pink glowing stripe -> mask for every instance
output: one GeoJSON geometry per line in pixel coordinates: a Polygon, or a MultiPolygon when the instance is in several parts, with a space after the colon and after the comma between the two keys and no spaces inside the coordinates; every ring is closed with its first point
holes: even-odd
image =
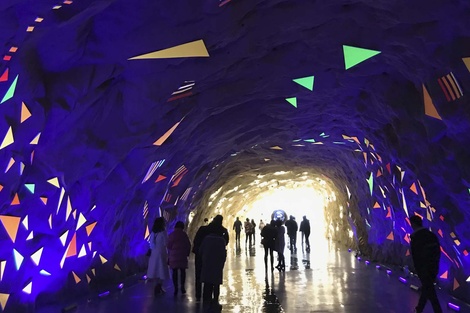
{"type": "Polygon", "coordinates": [[[226,0],[222,1],[219,5],[219,7],[221,7],[230,2],[232,0],[226,0]]]}
{"type": "Polygon", "coordinates": [[[180,99],[191,96],[194,94],[190,91],[187,93],[185,93],[174,96],[168,99],[167,102],[170,102],[180,99]]]}
{"type": "Polygon", "coordinates": [[[444,93],[446,98],[449,103],[451,100],[447,92],[445,87],[440,78],[439,77],[438,82],[439,84],[444,93]]]}

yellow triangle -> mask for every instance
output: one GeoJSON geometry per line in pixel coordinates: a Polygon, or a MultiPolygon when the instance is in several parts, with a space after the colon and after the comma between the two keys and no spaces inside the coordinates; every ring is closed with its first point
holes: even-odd
{"type": "Polygon", "coordinates": [[[86,273],[87,282],[90,283],[91,279],[86,273]]]}
{"type": "Polygon", "coordinates": [[[10,238],[13,242],[15,242],[20,222],[21,218],[19,217],[10,216],[0,215],[0,220],[5,228],[10,238]]]}
{"type": "Polygon", "coordinates": [[[31,117],[31,114],[24,102],[22,102],[21,114],[21,118],[20,123],[22,123],[26,120],[31,117]]]}
{"type": "Polygon", "coordinates": [[[470,57],[465,57],[467,58],[462,58],[462,59],[466,66],[469,72],[470,72],[470,57]]]}
{"type": "Polygon", "coordinates": [[[0,293],[0,305],[2,308],[3,311],[5,308],[5,306],[8,300],[10,295],[8,294],[6,294],[0,293]]]}
{"type": "Polygon", "coordinates": [[[40,138],[41,132],[39,132],[36,136],[36,137],[29,143],[33,145],[34,143],[34,145],[38,144],[38,142],[40,138]]]}
{"type": "Polygon", "coordinates": [[[175,130],[177,128],[184,118],[178,122],[171,128],[162,136],[156,141],[152,145],[161,146],[168,138],[175,130]]]}
{"type": "Polygon", "coordinates": [[[209,57],[209,55],[203,40],[195,41],[165,49],[133,57],[127,60],[146,59],[161,59],[172,58],[195,57],[209,57]]]}
{"type": "Polygon", "coordinates": [[[103,264],[107,262],[107,259],[105,258],[101,255],[99,255],[100,257],[100,259],[102,263],[103,264]]]}
{"type": "Polygon", "coordinates": [[[14,141],[12,130],[12,129],[10,126],[9,128],[6,135],[5,136],[2,143],[0,147],[0,150],[13,143],[14,141]]]}
{"type": "Polygon", "coordinates": [[[117,269],[115,270],[121,271],[120,267],[116,264],[115,263],[114,269],[117,269]]]}
{"type": "Polygon", "coordinates": [[[58,183],[58,178],[56,177],[53,178],[48,180],[47,182],[48,182],[58,188],[60,188],[59,181],[58,183]]]}
{"type": "Polygon", "coordinates": [[[96,276],[95,269],[94,268],[91,270],[94,276],[96,276]]]}
{"type": "Polygon", "coordinates": [[[422,88],[423,86],[423,93],[425,110],[425,114],[431,117],[433,117],[437,119],[442,120],[441,116],[439,114],[436,109],[434,104],[426,88],[423,83],[422,88]]]}
{"type": "Polygon", "coordinates": [[[277,146],[272,146],[274,147],[270,147],[270,149],[275,150],[283,150],[281,147],[277,146]]]}
{"type": "Polygon", "coordinates": [[[76,283],[77,284],[82,280],[72,271],[73,276],[76,283]]]}

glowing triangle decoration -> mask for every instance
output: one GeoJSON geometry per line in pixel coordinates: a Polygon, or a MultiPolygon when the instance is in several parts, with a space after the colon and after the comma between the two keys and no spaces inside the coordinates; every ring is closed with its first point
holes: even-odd
{"type": "Polygon", "coordinates": [[[50,228],[51,230],[52,228],[52,214],[51,214],[48,220],[50,228]]]}
{"type": "Polygon", "coordinates": [[[28,222],[29,218],[28,220],[28,215],[25,215],[27,216],[23,219],[22,223],[26,230],[28,230],[28,224],[29,224],[28,222]]]}
{"type": "Polygon", "coordinates": [[[9,69],[7,68],[0,77],[0,82],[3,82],[8,81],[9,71],[9,69]]]}
{"type": "Polygon", "coordinates": [[[403,204],[403,208],[407,216],[408,218],[409,216],[406,200],[404,194],[405,193],[401,190],[403,204]]]}
{"type": "Polygon", "coordinates": [[[345,67],[346,70],[360,63],[377,55],[381,53],[382,52],[378,51],[367,49],[343,45],[343,51],[344,55],[345,67]]]}
{"type": "Polygon", "coordinates": [[[66,256],[66,258],[77,255],[76,238],[76,233],[75,233],[67,249],[66,256]]]}
{"type": "Polygon", "coordinates": [[[159,175],[156,180],[155,183],[159,182],[167,178],[165,177],[167,176],[159,175]]]}
{"type": "Polygon", "coordinates": [[[391,232],[390,233],[387,237],[388,240],[392,240],[393,241],[394,240],[394,236],[393,231],[391,232]]]}
{"type": "MultiPolygon", "coordinates": [[[[90,236],[91,233],[95,227],[97,223],[98,222],[95,222],[87,226],[86,227],[86,231],[88,236],[90,236]]],[[[91,250],[91,247],[90,248],[91,250]]]]}
{"type": "Polygon", "coordinates": [[[35,184],[25,184],[25,186],[33,195],[35,191],[35,184]]]}
{"type": "Polygon", "coordinates": [[[407,251],[405,255],[406,256],[410,256],[411,254],[409,249],[407,249],[407,251]]]}
{"type": "Polygon", "coordinates": [[[148,225],[146,227],[145,236],[144,234],[144,239],[147,239],[149,236],[150,235],[148,225]]]}
{"type": "Polygon", "coordinates": [[[70,195],[69,197],[67,197],[66,215],[66,216],[65,220],[67,221],[69,217],[72,212],[72,208],[70,199],[70,195]]]}
{"type": "Polygon", "coordinates": [[[290,104],[296,108],[297,108],[297,98],[295,97],[291,97],[293,98],[286,98],[285,100],[290,103],[290,104]]]}
{"type": "Polygon", "coordinates": [[[418,195],[418,191],[417,190],[416,185],[417,184],[413,183],[410,188],[411,192],[412,191],[417,195],[418,195]]]}
{"type": "Polygon", "coordinates": [[[49,183],[58,188],[60,188],[59,182],[57,177],[53,177],[55,178],[52,178],[46,181],[49,183]]]}
{"type": "Polygon", "coordinates": [[[34,238],[34,233],[32,230],[31,232],[28,236],[26,240],[30,240],[34,238]]]}
{"type": "Polygon", "coordinates": [[[466,66],[469,72],[470,72],[470,57],[465,57],[467,58],[462,58],[462,60],[466,66]]]}
{"type": "Polygon", "coordinates": [[[62,244],[62,246],[65,246],[66,241],[68,234],[69,230],[65,231],[60,237],[60,240],[62,244]]]}
{"type": "Polygon", "coordinates": [[[5,310],[5,307],[8,301],[10,295],[8,294],[0,293],[0,305],[2,308],[2,310],[5,310]]]}
{"type": "Polygon", "coordinates": [[[0,150],[8,146],[13,143],[14,143],[14,140],[11,126],[10,126],[0,146],[0,150]]]}
{"type": "Polygon", "coordinates": [[[78,258],[80,258],[86,255],[86,250],[85,245],[82,245],[82,247],[78,256],[78,258]]]}
{"type": "Polygon", "coordinates": [[[423,83],[422,87],[423,89],[424,106],[425,108],[425,113],[426,115],[437,119],[442,120],[442,119],[437,110],[433,102],[431,97],[423,83]]]}
{"type": "Polygon", "coordinates": [[[27,294],[31,294],[32,290],[32,282],[31,282],[23,288],[22,291],[27,294]]]}
{"type": "Polygon", "coordinates": [[[19,76],[18,74],[15,79],[5,95],[0,103],[1,104],[2,104],[13,97],[15,92],[17,83],[19,76]]]}
{"type": "Polygon", "coordinates": [[[375,202],[374,206],[373,207],[374,209],[381,208],[379,204],[377,203],[379,202],[375,202]]]}
{"type": "Polygon", "coordinates": [[[453,290],[455,291],[456,289],[460,287],[460,285],[457,280],[457,279],[454,278],[453,290]]]}
{"type": "Polygon", "coordinates": [[[60,209],[61,204],[64,196],[65,192],[64,188],[61,188],[61,191],[59,199],[57,206],[56,215],[57,215],[60,209]]]}
{"type": "Polygon", "coordinates": [[[24,102],[22,102],[21,115],[20,123],[22,123],[27,120],[27,119],[31,117],[31,114],[24,102]]]}
{"type": "Polygon", "coordinates": [[[37,145],[39,141],[41,134],[41,133],[40,131],[30,143],[32,145],[37,145]]]}
{"type": "Polygon", "coordinates": [[[101,263],[103,264],[107,262],[108,260],[101,255],[99,255],[100,257],[101,263]]]}
{"type": "Polygon", "coordinates": [[[37,266],[39,266],[40,260],[42,255],[43,249],[44,248],[41,248],[33,254],[32,253],[31,258],[36,265],[37,266]]]}
{"type": "Polygon", "coordinates": [[[368,184],[369,186],[371,196],[373,193],[373,174],[371,171],[369,179],[367,179],[368,184]]]}
{"type": "Polygon", "coordinates": [[[21,218],[19,217],[10,216],[0,215],[0,220],[5,228],[9,236],[13,243],[15,242],[21,218]]]}
{"type": "Polygon", "coordinates": [[[41,270],[40,273],[41,275],[46,276],[50,276],[52,275],[48,272],[44,270],[41,270]]]}
{"type": "Polygon", "coordinates": [[[307,76],[309,77],[305,77],[294,79],[293,80],[293,81],[302,86],[306,88],[311,91],[313,91],[314,83],[314,76],[307,76]]]}
{"type": "Polygon", "coordinates": [[[120,266],[119,268],[118,264],[115,264],[114,269],[117,269],[115,270],[121,271],[120,266]]]}
{"type": "Polygon", "coordinates": [[[86,223],[87,220],[86,219],[83,215],[84,214],[80,213],[76,229],[77,230],[85,223],[86,223]]]}
{"type": "Polygon", "coordinates": [[[25,167],[24,163],[20,162],[20,177],[22,175],[25,167]]]}
{"type": "Polygon", "coordinates": [[[197,40],[195,41],[179,45],[169,48],[141,55],[136,56],[128,59],[128,60],[145,59],[160,59],[173,58],[196,57],[209,57],[209,54],[203,40],[197,40]]]}
{"type": "Polygon", "coordinates": [[[0,261],[0,282],[3,278],[3,276],[6,265],[6,261],[0,261]]]}
{"type": "Polygon", "coordinates": [[[171,128],[162,136],[156,141],[153,144],[153,145],[160,146],[164,143],[175,130],[177,128],[184,118],[183,116],[183,119],[182,119],[178,122],[171,128]]]}
{"type": "Polygon", "coordinates": [[[82,280],[72,271],[73,276],[76,284],[77,284],[82,280]]]}
{"type": "Polygon", "coordinates": [[[40,199],[46,206],[47,204],[48,198],[46,197],[40,197],[40,199]]]}
{"type": "Polygon", "coordinates": [[[438,276],[442,279],[447,279],[448,277],[448,271],[445,271],[442,275],[438,276]]]}
{"type": "Polygon", "coordinates": [[[17,250],[13,249],[14,257],[15,261],[16,269],[19,270],[24,259],[24,258],[17,250]]]}
{"type": "Polygon", "coordinates": [[[91,279],[86,273],[87,282],[90,283],[91,279]]]}

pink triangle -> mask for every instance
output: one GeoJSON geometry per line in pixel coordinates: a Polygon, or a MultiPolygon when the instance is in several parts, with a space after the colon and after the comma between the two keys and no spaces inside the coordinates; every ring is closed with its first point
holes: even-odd
{"type": "Polygon", "coordinates": [[[155,182],[155,183],[163,180],[167,178],[165,177],[167,176],[159,175],[155,182]]]}
{"type": "Polygon", "coordinates": [[[0,78],[0,82],[4,82],[8,80],[9,73],[9,69],[7,68],[4,72],[0,78]]]}

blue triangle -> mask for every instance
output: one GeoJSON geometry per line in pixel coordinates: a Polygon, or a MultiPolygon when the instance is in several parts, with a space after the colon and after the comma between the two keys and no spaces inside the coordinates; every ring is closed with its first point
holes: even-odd
{"type": "Polygon", "coordinates": [[[35,184],[25,184],[25,186],[30,192],[34,194],[35,188],[35,184]]]}

